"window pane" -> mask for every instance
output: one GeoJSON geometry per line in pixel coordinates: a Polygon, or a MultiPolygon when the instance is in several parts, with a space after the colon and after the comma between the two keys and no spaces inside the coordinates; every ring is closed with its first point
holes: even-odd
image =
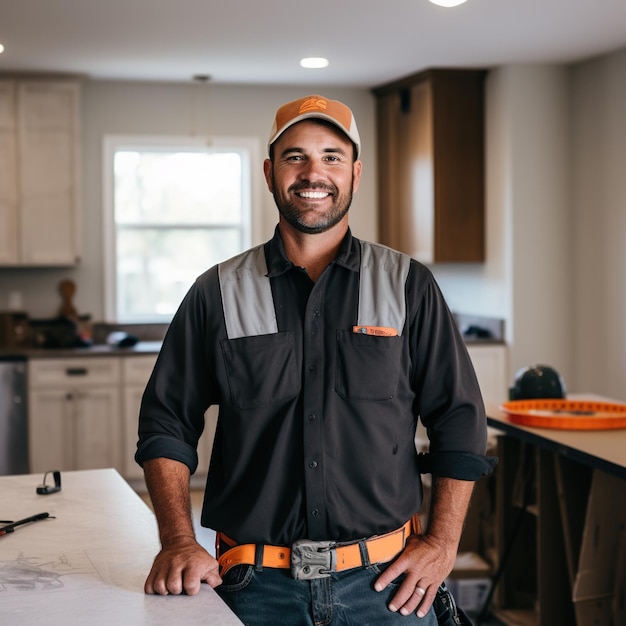
{"type": "Polygon", "coordinates": [[[112,137],[105,142],[112,181],[111,202],[107,204],[115,238],[108,257],[107,270],[107,313],[120,322],[168,322],[196,277],[209,268],[250,246],[251,224],[250,218],[251,200],[250,157],[255,147],[253,142],[214,138],[211,144],[186,137],[112,137]]]}
{"type": "Polygon", "coordinates": [[[194,229],[119,228],[117,238],[117,283],[118,313],[120,319],[146,321],[157,319],[163,316],[170,318],[197,276],[210,267],[241,251],[242,246],[240,228],[194,229]]]}
{"type": "Polygon", "coordinates": [[[242,218],[242,166],[240,153],[232,152],[171,152],[119,151],[115,155],[114,167],[115,187],[115,220],[117,224],[239,224],[242,218]]]}

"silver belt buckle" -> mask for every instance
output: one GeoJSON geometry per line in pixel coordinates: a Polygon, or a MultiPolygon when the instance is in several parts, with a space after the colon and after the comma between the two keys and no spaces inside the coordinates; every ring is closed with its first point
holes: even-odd
{"type": "Polygon", "coordinates": [[[295,542],[291,547],[291,574],[294,579],[301,580],[308,580],[329,577],[331,572],[336,570],[336,552],[334,549],[335,542],[329,541],[321,541],[317,542],[304,539],[295,542]]]}

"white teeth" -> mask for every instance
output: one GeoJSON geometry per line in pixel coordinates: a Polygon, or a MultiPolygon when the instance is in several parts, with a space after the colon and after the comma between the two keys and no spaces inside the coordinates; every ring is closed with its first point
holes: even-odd
{"type": "Polygon", "coordinates": [[[302,192],[298,193],[299,196],[305,198],[316,199],[320,199],[324,198],[329,195],[327,192],[318,192],[312,191],[310,192],[302,192]]]}

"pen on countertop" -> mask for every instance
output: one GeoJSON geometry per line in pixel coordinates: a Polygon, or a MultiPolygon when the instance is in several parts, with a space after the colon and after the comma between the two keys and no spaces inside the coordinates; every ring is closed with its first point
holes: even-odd
{"type": "Polygon", "coordinates": [[[0,528],[0,537],[8,533],[14,532],[15,528],[22,525],[33,522],[49,518],[55,518],[47,512],[43,512],[14,522],[12,522],[7,525],[0,528]]]}

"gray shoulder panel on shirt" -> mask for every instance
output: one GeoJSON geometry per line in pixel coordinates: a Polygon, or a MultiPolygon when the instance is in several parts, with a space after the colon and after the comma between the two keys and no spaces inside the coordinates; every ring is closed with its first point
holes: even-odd
{"type": "Polygon", "coordinates": [[[361,264],[358,315],[358,326],[377,326],[395,328],[400,336],[403,330],[406,318],[406,308],[405,285],[410,267],[410,257],[382,245],[361,241],[361,264]]]}
{"type": "MultiPolygon", "coordinates": [[[[227,334],[230,339],[276,333],[278,329],[263,244],[219,264],[218,271],[227,334]]],[[[400,336],[405,325],[406,311],[405,285],[410,266],[410,257],[381,245],[361,241],[361,261],[357,325],[395,328],[400,336]]]]}
{"type": "Polygon", "coordinates": [[[218,271],[227,334],[230,339],[276,333],[278,329],[265,256],[264,245],[259,245],[231,259],[219,264],[218,271]]]}

